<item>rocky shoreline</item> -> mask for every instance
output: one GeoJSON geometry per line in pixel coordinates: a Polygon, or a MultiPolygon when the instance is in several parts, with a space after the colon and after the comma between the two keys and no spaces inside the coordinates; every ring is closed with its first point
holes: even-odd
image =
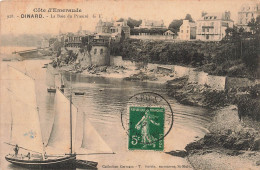
{"type": "MultiPolygon", "coordinates": [[[[252,92],[251,88],[239,89],[231,91],[219,91],[213,90],[204,85],[188,83],[188,77],[182,77],[167,82],[169,91],[168,94],[177,99],[178,102],[189,105],[205,107],[215,110],[211,113],[214,118],[209,127],[209,133],[197,141],[189,144],[185,147],[185,151],[173,151],[168,153],[175,156],[186,157],[193,167],[195,169],[260,169],[260,122],[247,117],[242,117],[240,112],[243,111],[249,112],[249,109],[245,108],[238,108],[236,105],[240,106],[239,99],[244,97],[245,95],[253,100],[259,99],[259,88],[256,94],[250,95],[252,92]],[[238,103],[235,105],[231,104],[238,103]]],[[[248,98],[246,102],[249,102],[248,98]]]]}

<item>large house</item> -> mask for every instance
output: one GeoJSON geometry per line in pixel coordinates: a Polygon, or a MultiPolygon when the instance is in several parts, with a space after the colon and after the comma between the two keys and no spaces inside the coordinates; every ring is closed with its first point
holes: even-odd
{"type": "Polygon", "coordinates": [[[112,21],[110,22],[99,20],[99,21],[96,26],[95,31],[96,29],[96,33],[111,33],[111,27],[113,26],[113,22],[112,21]]]}
{"type": "Polygon", "coordinates": [[[180,41],[181,40],[185,40],[196,39],[196,24],[193,22],[189,22],[189,20],[183,20],[183,24],[180,27],[180,32],[178,33],[180,41]]]}
{"type": "Polygon", "coordinates": [[[114,21],[108,22],[104,22],[101,20],[97,23],[96,28],[96,33],[101,34],[110,34],[112,38],[120,38],[121,36],[121,32],[123,31],[126,38],[128,38],[130,35],[130,27],[128,26],[126,21],[118,22],[120,21],[112,22],[114,21]]]}
{"type": "Polygon", "coordinates": [[[237,25],[240,29],[242,26],[246,32],[250,32],[250,27],[249,29],[248,24],[253,18],[256,19],[256,17],[260,15],[260,11],[259,6],[260,8],[260,3],[249,3],[251,4],[246,3],[248,4],[243,4],[240,9],[238,13],[238,21],[237,25]]]}
{"type": "Polygon", "coordinates": [[[166,29],[166,25],[165,27],[164,22],[163,20],[150,20],[144,19],[139,27],[135,27],[135,28],[140,29],[145,29],[143,28],[150,29],[159,29],[157,28],[162,29],[166,29]]]}
{"type": "Polygon", "coordinates": [[[110,28],[112,35],[112,37],[117,36],[121,36],[121,32],[123,31],[125,35],[125,37],[130,37],[130,27],[128,26],[126,21],[121,21],[123,22],[116,21],[118,22],[114,22],[113,26],[110,28]]]}
{"type": "Polygon", "coordinates": [[[201,18],[197,21],[197,28],[196,35],[196,39],[203,41],[218,41],[222,40],[225,36],[226,34],[225,30],[228,28],[233,28],[234,23],[233,20],[230,19],[230,12],[228,11],[229,12],[219,13],[203,13],[201,18]]]}

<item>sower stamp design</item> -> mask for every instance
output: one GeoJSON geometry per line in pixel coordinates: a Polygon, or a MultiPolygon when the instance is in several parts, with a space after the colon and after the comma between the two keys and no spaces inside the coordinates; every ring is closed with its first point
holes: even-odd
{"type": "Polygon", "coordinates": [[[154,107],[130,107],[129,112],[130,110],[129,119],[129,134],[128,147],[131,151],[131,149],[148,150],[163,150],[164,148],[164,118],[165,112],[164,108],[154,107]]]}
{"type": "Polygon", "coordinates": [[[121,120],[122,126],[125,130],[128,137],[127,146],[128,150],[146,150],[163,151],[165,143],[164,142],[164,138],[168,135],[172,128],[173,124],[173,112],[171,106],[167,100],[161,95],[153,92],[141,92],[143,93],[138,93],[130,97],[127,102],[124,106],[121,112],[121,120]]]}

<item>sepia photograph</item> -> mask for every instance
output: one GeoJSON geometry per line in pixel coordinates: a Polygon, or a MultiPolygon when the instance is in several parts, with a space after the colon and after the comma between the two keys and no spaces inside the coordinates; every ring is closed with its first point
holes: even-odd
{"type": "Polygon", "coordinates": [[[175,169],[198,170],[260,170],[260,7],[260,0],[47,0],[0,0],[0,170],[29,170],[33,169],[54,170],[58,169],[67,170],[95,169],[108,170],[170,170],[175,169]]]}

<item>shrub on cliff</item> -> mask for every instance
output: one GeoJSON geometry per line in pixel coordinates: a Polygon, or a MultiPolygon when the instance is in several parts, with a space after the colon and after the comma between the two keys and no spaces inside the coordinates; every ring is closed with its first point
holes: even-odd
{"type": "Polygon", "coordinates": [[[259,85],[255,85],[257,86],[250,87],[249,90],[249,94],[240,96],[240,97],[237,103],[238,108],[238,112],[240,119],[243,117],[247,116],[253,119],[253,120],[260,121],[260,99],[259,95],[260,93],[260,89],[259,85]]]}
{"type": "Polygon", "coordinates": [[[257,55],[257,45],[258,43],[256,39],[247,38],[241,41],[242,45],[235,41],[230,41],[228,40],[220,42],[202,42],[198,41],[194,42],[179,42],[151,41],[145,41],[133,39],[127,39],[119,43],[111,43],[111,55],[121,55],[125,59],[129,59],[135,61],[144,61],[152,63],[167,64],[174,64],[181,65],[198,67],[202,70],[211,74],[216,75],[228,75],[240,77],[256,77],[256,69],[258,68],[257,55]]]}

